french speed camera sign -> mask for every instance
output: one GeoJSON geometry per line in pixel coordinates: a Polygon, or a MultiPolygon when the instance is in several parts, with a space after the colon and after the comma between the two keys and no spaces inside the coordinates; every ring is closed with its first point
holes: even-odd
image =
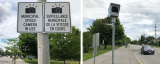
{"type": "Polygon", "coordinates": [[[22,33],[38,33],[43,31],[42,28],[43,30],[42,23],[42,13],[43,13],[42,9],[43,11],[42,7],[42,3],[40,2],[19,2],[18,5],[18,13],[17,11],[18,15],[17,20],[17,26],[18,24],[17,28],[17,32],[22,33]]]}
{"type": "Polygon", "coordinates": [[[70,8],[70,3],[68,2],[46,2],[44,7],[45,11],[44,10],[45,20],[45,32],[48,33],[71,33],[72,29],[71,27],[71,23],[70,8]]]}

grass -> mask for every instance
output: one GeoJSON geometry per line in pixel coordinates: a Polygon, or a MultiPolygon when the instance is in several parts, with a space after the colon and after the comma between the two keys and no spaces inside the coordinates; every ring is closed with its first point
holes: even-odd
{"type": "MultiPolygon", "coordinates": [[[[97,55],[96,56],[100,55],[104,53],[112,50],[112,47],[111,46],[107,46],[107,49],[102,49],[105,48],[101,46],[100,48],[97,48],[97,55]]],[[[87,53],[83,53],[83,61],[84,61],[93,57],[94,57],[93,52],[95,51],[92,50],[87,53]]],[[[122,47],[120,46],[115,46],[115,49],[122,47]]]]}
{"type": "MultiPolygon", "coordinates": [[[[24,60],[24,61],[30,64],[38,64],[38,59],[34,59],[30,60],[26,58],[22,60],[24,60]]],[[[64,61],[62,61],[50,60],[50,64],[64,64],[64,61]]],[[[79,61],[70,61],[66,60],[65,63],[66,64],[79,64],[79,61]]]]}
{"type": "Polygon", "coordinates": [[[160,46],[152,45],[149,46],[154,47],[160,48],[160,46]]]}

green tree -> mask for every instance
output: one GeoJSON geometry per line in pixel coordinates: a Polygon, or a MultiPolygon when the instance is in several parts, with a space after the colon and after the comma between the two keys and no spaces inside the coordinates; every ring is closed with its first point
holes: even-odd
{"type": "Polygon", "coordinates": [[[92,45],[93,38],[91,33],[88,31],[86,32],[84,32],[83,35],[83,45],[84,49],[83,49],[85,53],[86,51],[86,54],[89,50],[89,49],[92,45]]]}
{"type": "Polygon", "coordinates": [[[152,36],[148,36],[147,38],[146,36],[146,41],[149,42],[154,39],[156,39],[152,36]]]}
{"type": "Polygon", "coordinates": [[[120,46],[123,42],[122,40],[117,40],[116,39],[115,44],[120,46]]]}
{"type": "Polygon", "coordinates": [[[2,48],[0,48],[0,55],[4,55],[4,52],[2,48]]]}
{"type": "Polygon", "coordinates": [[[56,59],[63,60],[64,62],[64,64],[65,64],[65,60],[68,59],[73,59],[81,61],[80,60],[80,33],[79,29],[76,29],[73,25],[72,27],[72,33],[65,33],[67,34],[61,33],[49,33],[49,37],[50,49],[50,53],[51,59],[56,59]]]}
{"type": "Polygon", "coordinates": [[[22,53],[29,55],[27,56],[32,55],[37,56],[37,34],[25,33],[21,33],[18,38],[19,38],[19,40],[18,45],[22,53]]]}
{"type": "Polygon", "coordinates": [[[14,38],[12,39],[7,39],[7,41],[4,41],[9,45],[11,46],[5,47],[6,49],[11,51],[13,54],[15,59],[16,55],[18,55],[18,54],[20,51],[18,45],[17,47],[18,39],[19,38],[14,38]]]}
{"type": "Polygon", "coordinates": [[[130,38],[128,37],[126,37],[126,42],[129,42],[127,43],[131,42],[130,38]]]}
{"type": "MultiPolygon", "coordinates": [[[[94,20],[94,21],[91,26],[87,28],[91,33],[92,34],[96,33],[100,33],[100,43],[101,45],[104,39],[104,45],[105,45],[104,49],[106,49],[106,45],[111,44],[112,44],[112,37],[111,39],[112,35],[112,26],[106,25],[102,23],[101,19],[98,19],[94,20]]],[[[115,29],[115,39],[117,42],[123,39],[124,31],[123,25],[121,24],[118,18],[116,18],[115,29]]],[[[107,24],[111,23],[111,18],[109,17],[104,18],[107,19],[107,24]]]]}
{"type": "Polygon", "coordinates": [[[6,55],[11,55],[11,51],[10,53],[7,49],[5,52],[6,52],[6,55]]]}
{"type": "Polygon", "coordinates": [[[145,38],[142,34],[141,36],[141,40],[140,45],[143,43],[144,44],[146,39],[145,38]]]}

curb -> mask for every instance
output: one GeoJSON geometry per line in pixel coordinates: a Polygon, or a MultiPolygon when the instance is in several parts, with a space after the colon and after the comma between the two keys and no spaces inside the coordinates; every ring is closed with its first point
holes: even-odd
{"type": "Polygon", "coordinates": [[[132,53],[136,58],[139,64],[142,64],[135,54],[133,53],[132,49],[128,46],[132,53]]]}

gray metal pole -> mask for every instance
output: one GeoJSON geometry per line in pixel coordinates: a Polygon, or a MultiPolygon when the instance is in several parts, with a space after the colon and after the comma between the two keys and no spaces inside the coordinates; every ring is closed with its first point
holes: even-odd
{"type": "Polygon", "coordinates": [[[94,48],[94,64],[95,64],[95,46],[94,48]]]}
{"type": "Polygon", "coordinates": [[[115,21],[116,17],[112,17],[112,25],[113,23],[112,28],[112,64],[114,64],[114,52],[115,40],[115,21]]]}
{"type": "Polygon", "coordinates": [[[157,43],[156,34],[156,22],[155,24],[155,37],[157,43]]]}
{"type": "Polygon", "coordinates": [[[96,50],[96,35],[95,37],[95,41],[94,52],[94,64],[95,64],[95,60],[96,50]]]}
{"type": "MultiPolygon", "coordinates": [[[[38,46],[38,64],[50,64],[50,59],[49,46],[49,38],[47,33],[38,33],[37,36],[38,40],[37,38],[38,46]]],[[[45,2],[48,0],[37,0],[37,2],[45,2]]],[[[43,13],[43,15],[44,15],[44,14],[43,13]]],[[[43,25],[43,27],[44,27],[44,26],[43,25]]]]}

